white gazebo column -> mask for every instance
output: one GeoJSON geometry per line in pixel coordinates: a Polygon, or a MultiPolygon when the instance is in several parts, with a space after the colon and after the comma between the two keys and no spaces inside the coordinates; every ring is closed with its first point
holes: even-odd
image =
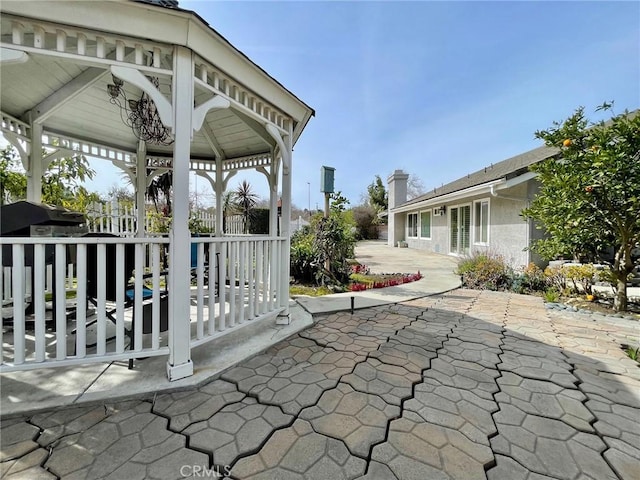
{"type": "Polygon", "coordinates": [[[291,180],[292,158],[292,131],[287,134],[281,134],[279,130],[272,124],[267,124],[266,130],[276,142],[282,161],[282,189],[281,230],[280,235],[285,239],[282,245],[280,269],[280,284],[278,285],[280,304],[279,306],[284,308],[277,321],[278,324],[285,324],[290,323],[289,304],[290,251],[290,228],[291,206],[291,180]]]}
{"type": "Polygon", "coordinates": [[[291,171],[291,150],[285,154],[289,157],[289,162],[283,161],[282,180],[282,199],[281,222],[281,236],[285,238],[283,244],[281,257],[280,274],[281,283],[279,287],[280,291],[280,306],[285,308],[277,320],[277,324],[290,324],[289,301],[290,256],[290,243],[291,196],[292,180],[291,171]]]}
{"type": "Polygon", "coordinates": [[[42,198],[43,155],[42,154],[42,134],[43,130],[42,125],[36,122],[32,122],[30,128],[31,135],[29,157],[27,172],[27,200],[38,203],[40,203],[42,198]]]}
{"type": "Polygon", "coordinates": [[[145,196],[147,185],[146,162],[146,145],[144,141],[140,141],[138,145],[137,154],[137,164],[135,181],[136,189],[136,237],[143,237],[146,235],[145,216],[145,196]]]}
{"type": "Polygon", "coordinates": [[[170,381],[193,375],[193,365],[190,356],[190,234],[188,226],[189,214],[189,185],[190,147],[192,131],[192,116],[194,101],[193,58],[190,50],[183,47],[176,46],[174,50],[173,89],[174,148],[173,169],[173,216],[170,234],[170,268],[169,283],[170,287],[169,320],[169,343],[170,353],[167,365],[167,374],[170,381]]]}
{"type": "Polygon", "coordinates": [[[224,236],[224,202],[223,198],[224,194],[224,178],[222,160],[219,156],[216,156],[216,163],[215,184],[214,188],[216,200],[215,236],[224,236]]]}

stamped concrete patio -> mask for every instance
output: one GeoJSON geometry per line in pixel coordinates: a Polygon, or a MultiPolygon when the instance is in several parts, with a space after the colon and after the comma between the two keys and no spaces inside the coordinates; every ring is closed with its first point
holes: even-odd
{"type": "Polygon", "coordinates": [[[360,310],[318,315],[313,325],[197,388],[141,397],[134,400],[70,407],[2,419],[1,470],[6,479],[71,478],[149,479],[216,478],[281,480],[294,479],[509,479],[638,479],[640,460],[640,368],[621,351],[620,344],[638,340],[637,321],[546,310],[540,299],[514,294],[457,290],[443,294],[360,310]]]}

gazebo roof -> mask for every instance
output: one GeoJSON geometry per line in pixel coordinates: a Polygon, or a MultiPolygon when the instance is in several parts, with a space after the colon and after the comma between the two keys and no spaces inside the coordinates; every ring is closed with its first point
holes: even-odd
{"type": "MultiPolygon", "coordinates": [[[[0,103],[3,115],[3,130],[12,132],[27,140],[29,118],[38,120],[50,142],[62,145],[72,141],[85,145],[84,150],[88,155],[129,161],[138,148],[138,139],[123,121],[118,107],[109,102],[108,85],[114,83],[111,68],[134,69],[149,77],[157,77],[160,92],[170,103],[172,95],[173,49],[175,45],[186,47],[193,53],[195,64],[194,98],[196,107],[216,96],[230,102],[230,107],[207,110],[202,128],[194,130],[191,146],[191,158],[207,163],[217,156],[227,161],[249,162],[270,155],[277,144],[265,128],[270,124],[284,134],[291,134],[292,146],[314,113],[312,109],[234,47],[194,12],[177,8],[168,8],[143,2],[47,1],[20,1],[4,0],[1,5],[2,57],[0,103]],[[96,146],[107,146],[112,151],[100,153],[96,146]]],[[[171,158],[173,148],[148,143],[147,156],[171,158]]],[[[125,79],[123,88],[129,98],[138,99],[142,90],[125,79]]]]}

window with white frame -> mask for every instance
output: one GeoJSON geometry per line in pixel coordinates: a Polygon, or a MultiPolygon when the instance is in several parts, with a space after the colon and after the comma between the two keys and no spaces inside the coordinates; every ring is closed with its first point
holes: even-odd
{"type": "Polygon", "coordinates": [[[488,244],[489,240],[489,200],[482,200],[474,202],[474,242],[477,244],[488,244]]]}
{"type": "Polygon", "coordinates": [[[420,237],[422,238],[431,239],[431,218],[432,212],[430,210],[420,212],[420,237]]]}
{"type": "Polygon", "coordinates": [[[411,213],[407,215],[407,224],[408,228],[407,235],[409,237],[417,237],[418,235],[418,214],[416,213],[411,213]]]}

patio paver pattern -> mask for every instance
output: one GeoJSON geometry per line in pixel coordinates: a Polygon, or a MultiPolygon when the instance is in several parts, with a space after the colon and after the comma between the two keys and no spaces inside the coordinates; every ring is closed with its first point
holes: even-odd
{"type": "Polygon", "coordinates": [[[637,479],[640,475],[640,369],[619,347],[638,338],[638,322],[608,317],[599,318],[545,309],[540,298],[503,293],[456,290],[451,293],[390,305],[319,316],[314,326],[231,369],[199,388],[106,405],[78,406],[2,420],[1,472],[6,479],[90,478],[137,479],[222,478],[247,480],[330,479],[392,480],[397,479],[637,479]]]}

